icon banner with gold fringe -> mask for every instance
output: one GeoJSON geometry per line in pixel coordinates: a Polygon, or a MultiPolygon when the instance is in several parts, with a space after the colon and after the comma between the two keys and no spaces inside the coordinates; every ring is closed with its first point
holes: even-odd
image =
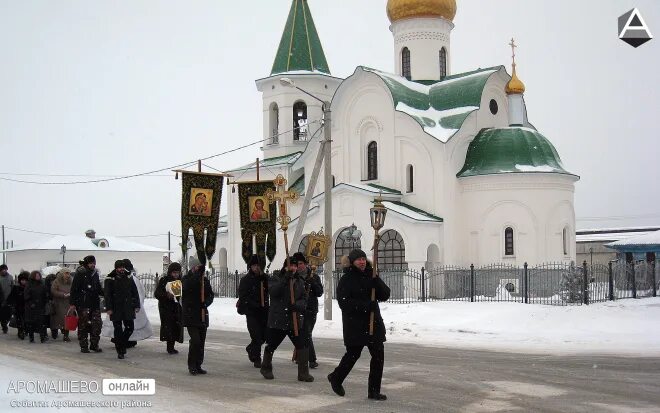
{"type": "Polygon", "coordinates": [[[242,249],[242,256],[247,265],[253,253],[257,255],[262,269],[266,269],[266,258],[270,263],[274,259],[277,251],[276,246],[276,229],[277,209],[275,205],[271,205],[264,195],[268,189],[275,189],[273,181],[238,182],[239,205],[241,225],[242,249]],[[256,252],[253,245],[253,237],[256,242],[256,252]]]}

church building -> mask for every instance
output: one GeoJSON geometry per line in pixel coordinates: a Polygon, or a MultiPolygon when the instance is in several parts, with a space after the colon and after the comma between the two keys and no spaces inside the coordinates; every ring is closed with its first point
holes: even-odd
{"type": "MultiPolygon", "coordinates": [[[[323,134],[323,104],[297,88],[331,103],[332,218],[330,264],[335,269],[341,256],[358,246],[368,252],[374,242],[369,213],[373,200],[380,195],[389,210],[379,247],[380,269],[433,267],[439,265],[536,264],[546,262],[569,262],[575,260],[574,185],[579,178],[565,169],[553,144],[528,121],[524,98],[525,86],[517,76],[514,59],[511,76],[503,65],[457,73],[451,71],[451,36],[457,5],[455,0],[388,0],[387,9],[393,41],[393,72],[360,66],[346,80],[332,76],[307,0],[293,0],[270,74],[255,83],[263,98],[263,155],[260,164],[260,179],[273,179],[280,173],[288,180],[288,186],[305,195],[323,134]],[[298,88],[285,86],[281,80],[292,81],[298,88]]],[[[245,268],[242,260],[238,192],[228,191],[227,230],[220,234],[220,265],[233,269],[245,268]]],[[[320,173],[303,233],[320,230],[324,223],[324,181],[320,173]]],[[[256,180],[256,164],[231,171],[237,181],[256,180]]],[[[290,207],[290,232],[295,231],[303,199],[290,207]]],[[[278,254],[272,269],[277,269],[284,258],[284,243],[278,230],[278,254]]],[[[305,247],[305,240],[289,247],[294,251],[305,247]]]]}

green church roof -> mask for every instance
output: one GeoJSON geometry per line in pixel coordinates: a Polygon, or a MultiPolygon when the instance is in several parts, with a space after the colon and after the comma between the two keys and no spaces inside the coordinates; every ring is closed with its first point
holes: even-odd
{"type": "Polygon", "coordinates": [[[306,0],[293,0],[289,14],[270,75],[293,71],[314,71],[331,74],[323,50],[309,7],[306,0]]]}
{"type": "Polygon", "coordinates": [[[376,74],[381,78],[390,90],[396,110],[407,114],[417,121],[427,133],[444,142],[445,142],[458,131],[469,114],[479,109],[484,88],[490,76],[500,70],[503,66],[497,66],[448,76],[439,81],[412,81],[400,76],[361,66],[362,70],[376,74]]]}
{"type": "Polygon", "coordinates": [[[482,129],[473,140],[468,147],[465,164],[456,177],[462,177],[482,175],[512,173],[532,173],[536,172],[570,174],[563,167],[561,160],[554,146],[541,134],[535,130],[523,127],[507,127],[482,129]]]}

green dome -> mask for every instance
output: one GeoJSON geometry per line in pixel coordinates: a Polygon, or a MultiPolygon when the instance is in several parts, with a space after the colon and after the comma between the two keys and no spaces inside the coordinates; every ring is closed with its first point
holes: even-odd
{"type": "Polygon", "coordinates": [[[571,174],[564,169],[559,156],[553,145],[542,135],[534,129],[522,127],[508,127],[506,128],[496,128],[482,129],[469,145],[464,166],[456,177],[461,177],[495,174],[516,173],[550,173],[571,174]]]}

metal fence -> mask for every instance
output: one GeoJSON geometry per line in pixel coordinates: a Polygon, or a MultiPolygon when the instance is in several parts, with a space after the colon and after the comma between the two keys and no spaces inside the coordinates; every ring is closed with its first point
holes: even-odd
{"type": "MultiPolygon", "coordinates": [[[[477,267],[439,266],[429,270],[422,268],[418,270],[409,268],[380,270],[380,276],[391,289],[390,303],[408,303],[445,300],[479,302],[509,302],[554,305],[578,305],[629,298],[655,297],[660,286],[659,261],[627,263],[623,262],[612,262],[608,265],[584,263],[578,266],[564,263],[550,263],[534,266],[524,265],[520,267],[503,264],[494,264],[477,267]]],[[[237,297],[239,283],[245,272],[222,270],[207,274],[216,297],[237,297]]],[[[144,285],[147,297],[153,297],[158,278],[149,274],[142,274],[137,276],[144,285]]],[[[336,287],[344,271],[333,271],[332,296],[336,298],[336,287]]],[[[325,277],[320,269],[320,278],[325,284],[325,277]]]]}

